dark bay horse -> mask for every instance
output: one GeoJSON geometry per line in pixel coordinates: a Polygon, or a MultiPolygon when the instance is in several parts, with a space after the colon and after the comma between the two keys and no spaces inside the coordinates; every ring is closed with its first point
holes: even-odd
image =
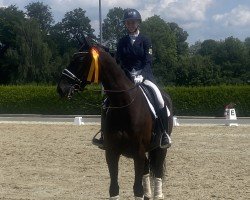
{"type": "MultiPolygon", "coordinates": [[[[94,82],[102,82],[103,86],[110,103],[103,128],[104,136],[105,154],[111,180],[109,190],[110,200],[114,200],[119,199],[118,170],[118,164],[120,156],[123,155],[134,160],[135,179],[133,188],[135,199],[149,199],[152,197],[150,183],[149,173],[152,172],[154,179],[154,199],[164,199],[162,188],[162,179],[164,175],[165,158],[167,153],[167,149],[156,148],[149,151],[152,134],[154,129],[155,121],[152,117],[150,109],[141,89],[130,80],[125,74],[112,56],[98,47],[86,43],[84,51],[76,53],[68,67],[63,71],[57,90],[60,96],[71,98],[75,91],[83,89],[87,84],[94,82]]],[[[172,133],[172,105],[170,97],[164,94],[164,100],[170,111],[168,133],[172,133]]]]}

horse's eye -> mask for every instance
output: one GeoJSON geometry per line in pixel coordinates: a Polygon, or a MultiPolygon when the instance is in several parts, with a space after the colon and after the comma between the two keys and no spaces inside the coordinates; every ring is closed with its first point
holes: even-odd
{"type": "Polygon", "coordinates": [[[79,61],[81,61],[82,62],[84,58],[83,57],[79,57],[79,61]]]}

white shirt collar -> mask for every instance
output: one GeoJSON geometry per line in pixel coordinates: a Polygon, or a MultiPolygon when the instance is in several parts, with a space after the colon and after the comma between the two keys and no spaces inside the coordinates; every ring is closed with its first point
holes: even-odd
{"type": "Polygon", "coordinates": [[[133,37],[138,37],[138,36],[140,32],[139,30],[134,34],[129,34],[130,37],[135,38],[133,37]]]}

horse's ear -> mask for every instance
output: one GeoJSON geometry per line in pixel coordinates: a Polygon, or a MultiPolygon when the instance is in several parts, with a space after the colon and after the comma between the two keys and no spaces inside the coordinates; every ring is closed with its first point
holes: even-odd
{"type": "Polygon", "coordinates": [[[76,39],[77,39],[80,45],[80,47],[79,52],[83,51],[87,51],[88,52],[92,46],[90,42],[85,36],[86,35],[83,35],[83,39],[80,39],[76,34],[76,39]]]}
{"type": "Polygon", "coordinates": [[[83,39],[85,44],[88,49],[90,49],[92,47],[91,43],[88,38],[84,35],[83,34],[83,39]]]}

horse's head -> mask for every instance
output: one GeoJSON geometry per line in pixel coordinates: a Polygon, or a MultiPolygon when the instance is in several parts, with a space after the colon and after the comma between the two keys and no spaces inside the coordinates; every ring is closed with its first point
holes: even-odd
{"type": "Polygon", "coordinates": [[[83,90],[85,86],[91,82],[99,82],[99,66],[98,55],[99,57],[98,50],[94,47],[92,46],[86,41],[84,45],[83,44],[79,52],[75,53],[72,58],[70,63],[67,68],[63,70],[60,80],[57,87],[57,91],[61,97],[65,97],[70,99],[74,93],[83,90]]]}

